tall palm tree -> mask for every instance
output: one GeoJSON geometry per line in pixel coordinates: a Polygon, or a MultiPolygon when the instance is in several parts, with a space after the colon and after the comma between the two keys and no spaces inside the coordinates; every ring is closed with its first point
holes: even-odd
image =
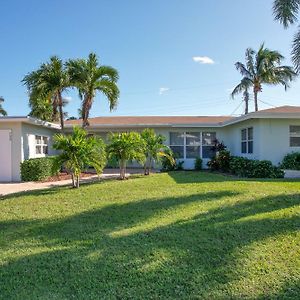
{"type": "Polygon", "coordinates": [[[4,103],[4,98],[0,96],[0,115],[5,116],[7,115],[7,113],[2,106],[3,101],[4,103]]]}
{"type": "Polygon", "coordinates": [[[239,84],[234,88],[231,94],[232,99],[233,98],[238,94],[243,93],[243,100],[245,103],[245,114],[248,114],[249,112],[249,89],[250,89],[252,85],[251,81],[250,81],[245,78],[243,78],[239,84]]]}
{"type": "Polygon", "coordinates": [[[27,87],[31,99],[35,99],[35,101],[45,101],[45,103],[50,102],[52,106],[52,121],[56,121],[57,117],[57,113],[59,112],[59,118],[62,130],[64,129],[64,117],[63,106],[65,105],[64,100],[62,94],[66,91],[69,86],[69,82],[68,75],[65,69],[65,67],[61,59],[56,56],[50,57],[50,61],[41,65],[38,70],[32,72],[26,75],[22,81],[27,87]]]}
{"type": "Polygon", "coordinates": [[[251,87],[253,90],[255,106],[255,111],[258,111],[258,93],[262,91],[262,84],[275,85],[282,84],[286,90],[289,86],[289,83],[297,77],[295,72],[291,66],[285,66],[281,65],[281,61],[285,58],[277,51],[274,51],[264,47],[264,44],[262,44],[257,52],[250,48],[246,49],[245,58],[246,63],[237,62],[235,65],[237,70],[240,72],[243,77],[241,82],[233,91],[231,95],[233,97],[240,92],[245,91],[246,86],[248,90],[251,87]]]}
{"type": "Polygon", "coordinates": [[[90,53],[87,59],[83,59],[69,60],[66,64],[70,78],[71,84],[77,88],[82,102],[81,114],[82,116],[82,126],[85,127],[89,125],[88,121],[90,110],[97,92],[100,92],[106,96],[109,102],[110,110],[113,110],[117,105],[119,94],[119,90],[117,85],[118,75],[117,70],[109,66],[101,66],[95,53],[90,53]]]}
{"type": "MultiPolygon", "coordinates": [[[[276,21],[278,21],[286,28],[298,21],[298,15],[300,7],[300,0],[274,0],[273,5],[273,14],[276,21]]],[[[300,71],[300,26],[296,33],[292,42],[292,51],[291,51],[293,63],[298,74],[300,71]]]]}

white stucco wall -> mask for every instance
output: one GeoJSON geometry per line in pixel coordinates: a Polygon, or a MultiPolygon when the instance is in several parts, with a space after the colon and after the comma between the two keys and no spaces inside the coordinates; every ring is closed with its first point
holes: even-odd
{"type": "Polygon", "coordinates": [[[19,122],[1,122],[0,125],[0,129],[6,129],[11,130],[11,149],[12,153],[11,155],[12,181],[19,181],[20,179],[20,164],[22,160],[22,132],[21,123],[19,122]]]}

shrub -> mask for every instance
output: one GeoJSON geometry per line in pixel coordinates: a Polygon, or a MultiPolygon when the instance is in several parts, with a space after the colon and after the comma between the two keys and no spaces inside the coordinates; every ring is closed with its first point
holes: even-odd
{"type": "Polygon", "coordinates": [[[195,160],[195,162],[194,169],[197,170],[201,170],[202,168],[202,159],[199,157],[198,156],[195,160]]]}
{"type": "Polygon", "coordinates": [[[44,157],[42,158],[38,158],[28,159],[22,162],[21,165],[21,180],[24,181],[40,181],[45,179],[58,173],[59,170],[54,168],[54,161],[55,157],[44,157]]]}
{"type": "Polygon", "coordinates": [[[216,157],[210,160],[207,165],[211,170],[215,171],[219,170],[223,172],[229,172],[230,170],[230,164],[231,156],[229,151],[225,150],[221,150],[221,152],[220,150],[217,156],[216,154],[216,157]]]}
{"type": "Polygon", "coordinates": [[[178,171],[184,170],[183,166],[184,162],[185,161],[177,161],[175,166],[175,170],[178,171]]]}
{"type": "Polygon", "coordinates": [[[265,160],[252,160],[247,158],[241,157],[231,157],[230,165],[230,171],[234,174],[241,177],[256,178],[283,178],[284,176],[284,172],[278,167],[272,165],[271,161],[265,160]]]}
{"type": "Polygon", "coordinates": [[[285,169],[296,170],[300,170],[300,152],[293,152],[288,154],[284,157],[282,162],[281,164],[281,168],[285,169]]]}

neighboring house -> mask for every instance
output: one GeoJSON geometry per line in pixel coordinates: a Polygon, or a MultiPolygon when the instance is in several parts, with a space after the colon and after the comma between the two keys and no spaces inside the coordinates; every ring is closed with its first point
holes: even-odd
{"type": "MultiPolygon", "coordinates": [[[[284,106],[275,108],[263,110],[238,117],[224,116],[156,116],[134,117],[99,117],[89,119],[90,125],[88,129],[89,133],[99,135],[105,139],[109,132],[134,131],[141,131],[146,128],[152,128],[158,133],[166,137],[166,144],[170,146],[180,160],[184,160],[184,168],[189,169],[193,168],[196,157],[202,157],[204,167],[212,155],[211,146],[216,138],[225,144],[232,155],[248,157],[252,159],[271,160],[276,166],[288,152],[300,151],[300,107],[290,106],[284,106]]],[[[4,117],[0,119],[0,181],[20,180],[19,167],[20,162],[27,158],[55,154],[51,148],[51,136],[60,129],[58,125],[40,121],[26,117],[21,118],[4,117]],[[48,146],[48,153],[40,153],[40,136],[43,147],[48,146]],[[6,168],[1,168],[4,162],[6,168]],[[9,130],[11,135],[9,139],[9,130]]],[[[81,126],[81,120],[71,120],[66,122],[66,132],[70,132],[75,124],[81,126]]]]}

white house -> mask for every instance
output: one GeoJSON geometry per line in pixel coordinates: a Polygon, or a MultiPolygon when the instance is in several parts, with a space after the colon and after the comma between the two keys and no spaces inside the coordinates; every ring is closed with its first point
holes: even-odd
{"type": "MultiPolygon", "coordinates": [[[[108,132],[133,131],[141,131],[146,128],[152,128],[158,133],[166,136],[166,144],[170,146],[180,159],[184,161],[184,167],[188,169],[193,168],[196,157],[202,157],[204,167],[212,155],[211,148],[214,140],[217,139],[225,144],[232,155],[243,156],[253,159],[270,160],[276,165],[281,162],[283,158],[287,153],[300,150],[300,107],[292,106],[284,106],[275,108],[263,110],[238,117],[226,116],[162,116],[116,117],[98,117],[89,119],[90,124],[88,131],[92,134],[97,134],[105,139],[108,132]]],[[[53,134],[60,131],[59,125],[41,121],[28,117],[0,117],[0,181],[20,181],[20,164],[24,159],[56,154],[51,147],[53,134]]],[[[81,120],[66,121],[66,132],[71,131],[74,125],[81,125],[81,120]]]]}

